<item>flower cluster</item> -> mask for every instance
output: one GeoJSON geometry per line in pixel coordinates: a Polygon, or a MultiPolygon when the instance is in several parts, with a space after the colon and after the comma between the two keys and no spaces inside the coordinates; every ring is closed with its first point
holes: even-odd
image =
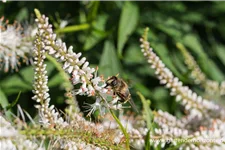
{"type": "Polygon", "coordinates": [[[62,118],[60,116],[59,118],[59,113],[54,109],[54,105],[50,106],[49,105],[50,100],[49,93],[48,94],[49,89],[47,85],[48,81],[48,78],[46,68],[46,64],[44,64],[44,61],[46,57],[45,54],[44,45],[40,39],[43,33],[38,30],[37,34],[36,35],[36,39],[34,43],[34,50],[33,50],[35,70],[34,73],[35,78],[34,81],[34,88],[33,92],[35,95],[32,99],[36,101],[36,102],[41,104],[35,106],[38,108],[42,124],[46,126],[53,126],[58,124],[62,125],[64,122],[62,118]]]}
{"type": "MultiPolygon", "coordinates": [[[[83,117],[76,113],[65,117],[70,120],[64,120],[56,110],[53,105],[50,107],[50,100],[49,89],[47,85],[48,79],[46,68],[44,61],[46,58],[46,52],[57,59],[58,61],[63,63],[63,69],[72,76],[71,80],[74,85],[80,85],[79,89],[75,90],[74,94],[77,94],[96,97],[95,103],[91,104],[87,104],[88,115],[89,115],[99,108],[101,114],[105,114],[107,108],[114,109],[121,109],[123,105],[117,103],[119,97],[113,95],[111,90],[105,88],[105,84],[103,78],[97,76],[97,70],[89,67],[89,63],[87,62],[85,57],[81,58],[81,53],[75,54],[70,46],[67,50],[66,44],[61,41],[56,39],[56,36],[53,32],[52,25],[48,23],[48,18],[44,16],[39,16],[37,12],[38,19],[35,20],[38,24],[38,30],[36,34],[33,53],[35,69],[34,76],[34,88],[33,92],[35,97],[31,98],[37,102],[36,108],[38,108],[42,126],[44,126],[43,133],[47,134],[55,134],[59,135],[56,139],[52,139],[52,142],[59,141],[60,145],[54,145],[54,148],[59,147],[64,149],[83,148],[99,149],[98,147],[92,144],[85,138],[86,134],[91,134],[89,138],[98,137],[108,140],[108,144],[104,143],[105,140],[100,142],[101,148],[110,144],[112,145],[116,144],[119,149],[119,143],[123,145],[125,138],[117,124],[116,124],[114,128],[110,128],[101,124],[97,124],[86,121],[83,117]],[[45,129],[50,129],[53,131],[48,131],[45,129]],[[66,137],[68,136],[72,137],[69,139],[66,137]],[[57,131],[53,130],[57,128],[57,131]]],[[[131,126],[128,132],[140,140],[132,140],[142,145],[144,144],[143,138],[144,134],[140,134],[140,132],[131,126]]],[[[94,144],[99,140],[92,139],[94,144]]],[[[30,134],[29,130],[25,133],[30,134]]],[[[127,124],[126,121],[123,122],[127,124]]]]}
{"type": "Polygon", "coordinates": [[[108,97],[112,97],[112,92],[110,89],[106,89],[105,86],[104,79],[101,77],[97,76],[97,69],[89,67],[89,63],[86,59],[85,57],[81,57],[82,54],[73,52],[73,48],[71,45],[68,49],[66,45],[61,39],[57,39],[57,35],[53,32],[51,23],[50,25],[47,19],[49,18],[44,15],[39,15],[35,21],[37,22],[38,26],[38,30],[40,33],[40,38],[43,45],[43,50],[55,58],[59,61],[63,63],[63,69],[72,76],[71,80],[74,85],[80,84],[80,88],[76,90],[75,90],[74,94],[77,95],[77,94],[82,95],[92,96],[96,97],[96,101],[94,104],[90,104],[86,105],[89,107],[90,114],[96,110],[99,109],[102,115],[105,114],[105,110],[108,108],[116,109],[120,109],[122,107],[120,103],[117,107],[116,104],[117,102],[119,97],[114,97],[112,98],[114,99],[109,102],[107,101],[108,97]]]}
{"type": "Polygon", "coordinates": [[[17,150],[15,149],[24,150],[44,150],[44,148],[36,143],[35,143],[28,139],[26,139],[26,137],[20,134],[19,133],[6,119],[1,116],[0,117],[0,141],[1,149],[6,150],[17,150]]]}
{"type": "Polygon", "coordinates": [[[219,83],[215,81],[207,79],[206,75],[202,72],[200,68],[193,57],[186,49],[181,43],[177,43],[177,46],[178,48],[182,53],[185,59],[185,63],[188,67],[188,68],[191,72],[191,76],[194,80],[196,85],[197,84],[200,84],[205,88],[206,92],[207,93],[208,93],[215,96],[215,94],[221,95],[225,95],[225,81],[219,83]]]}
{"type": "Polygon", "coordinates": [[[218,119],[212,119],[206,118],[209,120],[208,121],[204,123],[205,119],[199,120],[198,118],[194,118],[189,115],[181,119],[177,119],[177,118],[171,115],[166,112],[160,110],[156,112],[155,113],[155,117],[154,121],[161,127],[155,129],[155,133],[152,135],[159,139],[156,145],[160,142],[162,147],[164,147],[166,143],[166,142],[170,142],[174,144],[175,145],[178,143],[182,143],[180,146],[181,149],[189,148],[190,149],[196,148],[198,147],[201,149],[210,149],[214,148],[223,149],[225,145],[221,143],[225,141],[224,137],[225,133],[224,129],[225,125],[224,121],[222,121],[218,119]],[[199,147],[199,143],[201,143],[200,147],[199,147]]]}
{"type": "MultiPolygon", "coordinates": [[[[147,33],[148,29],[146,29],[144,35],[141,39],[141,47],[142,51],[150,64],[151,64],[151,68],[155,69],[155,73],[160,81],[161,84],[165,84],[165,86],[171,90],[171,95],[176,96],[176,100],[182,102],[180,103],[184,106],[188,113],[184,118],[178,119],[166,112],[160,110],[154,113],[154,120],[159,126],[159,128],[155,128],[154,133],[152,133],[152,139],[156,139],[154,143],[156,147],[160,142],[163,148],[168,141],[174,145],[177,145],[179,142],[179,148],[184,149],[210,149],[215,148],[220,149],[224,149],[225,144],[222,144],[224,139],[225,132],[224,128],[225,124],[224,120],[225,116],[225,109],[212,102],[199,96],[182,83],[177,77],[175,77],[169,69],[165,67],[165,65],[160,59],[153,51],[147,39],[147,33]],[[211,138],[212,142],[203,142],[205,141],[210,140],[211,138]],[[217,142],[220,141],[220,143],[217,142]],[[198,143],[201,142],[201,144],[198,143]]],[[[200,82],[206,78],[200,71],[201,70],[195,67],[194,75],[198,77],[198,81],[200,82]]],[[[193,61],[191,65],[196,65],[193,61]]],[[[187,58],[192,59],[191,56],[187,58]]]]}
{"type": "Polygon", "coordinates": [[[76,139],[76,141],[72,141],[68,140],[66,142],[64,141],[59,141],[60,145],[61,145],[60,148],[61,149],[75,150],[78,149],[88,149],[93,150],[91,149],[95,150],[99,150],[103,149],[99,147],[94,145],[95,144],[88,144],[83,141],[79,140],[81,139],[76,139]]]}
{"type": "MultiPolygon", "coordinates": [[[[119,121],[120,119],[122,125],[125,126],[129,135],[130,140],[130,144],[131,144],[133,148],[138,149],[143,149],[144,145],[144,138],[146,135],[148,131],[146,124],[142,116],[138,115],[139,116],[134,116],[134,114],[126,114],[120,113],[119,117],[119,121]]],[[[103,120],[102,123],[104,127],[105,128],[109,128],[115,131],[116,130],[115,136],[113,140],[116,144],[118,144],[123,140],[124,136],[121,131],[120,131],[116,122],[111,115],[107,114],[108,115],[105,115],[103,120]]]]}
{"type": "Polygon", "coordinates": [[[200,117],[204,115],[209,115],[212,117],[216,116],[220,116],[221,118],[225,118],[225,113],[224,109],[220,108],[220,106],[215,104],[214,103],[199,96],[194,92],[187,86],[184,86],[182,82],[176,77],[175,77],[169,69],[165,67],[165,65],[160,59],[153,51],[153,50],[150,46],[149,42],[147,41],[145,37],[144,37],[140,39],[141,43],[142,52],[143,52],[145,57],[149,60],[147,62],[151,64],[151,68],[155,69],[155,73],[160,81],[161,84],[165,84],[165,86],[171,90],[171,95],[172,95],[176,96],[176,100],[181,102],[182,105],[184,105],[186,110],[191,112],[193,114],[200,116],[200,117]]]}
{"type": "Polygon", "coordinates": [[[18,71],[18,66],[22,65],[21,64],[20,59],[23,59],[23,62],[29,63],[30,61],[32,64],[32,41],[34,30],[32,27],[28,27],[25,29],[22,28],[20,24],[16,22],[12,25],[8,24],[8,20],[4,21],[4,17],[3,16],[0,20],[0,70],[5,70],[3,71],[8,72],[10,68],[14,70],[18,71]]]}

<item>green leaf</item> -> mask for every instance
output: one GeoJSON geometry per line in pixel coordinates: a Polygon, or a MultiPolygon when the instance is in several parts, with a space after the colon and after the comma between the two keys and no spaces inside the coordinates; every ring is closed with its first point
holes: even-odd
{"type": "Polygon", "coordinates": [[[207,56],[204,51],[199,40],[197,35],[195,34],[186,34],[188,35],[184,36],[183,41],[184,45],[188,47],[193,51],[200,57],[203,58],[207,58],[207,56]]]}
{"type": "Polygon", "coordinates": [[[2,90],[0,86],[0,103],[3,108],[5,108],[8,104],[9,106],[8,100],[5,94],[2,90]]]}
{"type": "MultiPolygon", "coordinates": [[[[24,92],[25,91],[31,90],[33,89],[32,84],[33,84],[34,76],[33,66],[30,66],[22,69],[17,73],[15,73],[11,76],[6,77],[3,81],[2,79],[0,83],[2,89],[5,93],[6,95],[15,94],[13,93],[18,93],[20,91],[24,92]]],[[[47,74],[49,75],[52,71],[54,68],[54,67],[51,63],[47,62],[47,74]]]]}
{"type": "Polygon", "coordinates": [[[218,2],[214,1],[214,4],[212,8],[212,9],[217,11],[213,12],[218,14],[219,13],[224,14],[225,12],[225,4],[223,1],[222,3],[218,1],[216,1],[218,2]]]}
{"type": "MultiPolygon", "coordinates": [[[[150,88],[148,88],[144,85],[140,83],[136,83],[138,84],[135,84],[135,89],[141,91],[143,95],[148,96],[148,97],[151,96],[152,92],[148,89],[150,88]]],[[[148,67],[148,69],[149,69],[149,68],[148,67]]]]}
{"type": "Polygon", "coordinates": [[[61,63],[59,62],[53,57],[47,54],[46,55],[47,59],[54,65],[59,72],[58,74],[57,74],[49,80],[48,85],[49,87],[54,86],[55,86],[61,83],[64,87],[66,89],[72,89],[73,87],[73,86],[70,80],[70,76],[67,74],[63,68],[61,63]]]}
{"type": "Polygon", "coordinates": [[[15,106],[17,103],[20,97],[21,92],[21,90],[18,94],[16,99],[10,104],[6,107],[6,110],[8,110],[15,106]]]}
{"type": "Polygon", "coordinates": [[[27,20],[29,16],[29,13],[27,8],[25,7],[23,7],[18,13],[16,17],[16,20],[20,22],[24,20],[27,20]]]}
{"type": "Polygon", "coordinates": [[[122,55],[122,50],[129,37],[134,31],[138,23],[139,15],[139,10],[137,6],[133,3],[129,2],[125,2],[120,19],[119,23],[118,38],[117,47],[119,56],[121,57],[122,55]]]}
{"type": "Polygon", "coordinates": [[[166,47],[167,46],[161,43],[152,43],[152,46],[157,53],[160,58],[166,66],[167,67],[181,80],[183,80],[181,81],[185,80],[184,78],[174,65],[172,61],[171,57],[167,57],[171,55],[169,52],[168,48],[166,47]]]}
{"type": "Polygon", "coordinates": [[[182,20],[192,23],[197,23],[201,22],[205,19],[203,15],[201,13],[197,12],[191,12],[187,13],[185,15],[181,16],[182,20]]]}
{"type": "Polygon", "coordinates": [[[168,90],[163,87],[159,87],[155,88],[152,92],[153,93],[152,97],[157,100],[155,103],[156,107],[165,111],[169,111],[170,106],[169,108],[168,103],[168,94],[169,96],[168,90]]]}
{"type": "Polygon", "coordinates": [[[181,30],[181,26],[179,22],[172,18],[167,18],[169,19],[165,20],[163,24],[157,24],[157,26],[156,27],[163,31],[165,33],[169,35],[174,38],[178,38],[182,36],[182,32],[179,30],[181,30]]]}
{"type": "Polygon", "coordinates": [[[124,57],[124,61],[129,64],[140,63],[138,64],[145,62],[145,60],[143,58],[143,53],[141,52],[139,47],[141,46],[134,44],[130,44],[132,45],[128,47],[124,57]]]}
{"type": "Polygon", "coordinates": [[[2,80],[0,84],[1,84],[2,89],[5,93],[6,95],[15,94],[13,93],[18,93],[20,91],[27,91],[32,89],[32,83],[34,76],[33,78],[34,73],[32,65],[21,70],[17,73],[15,73],[11,76],[6,77],[4,80],[2,80]]]}
{"type": "Polygon", "coordinates": [[[213,80],[219,81],[223,81],[224,80],[224,76],[220,69],[218,67],[215,63],[215,62],[209,59],[208,62],[207,70],[208,68],[207,72],[213,80]],[[211,69],[208,69],[209,68],[211,69]]]}
{"type": "Polygon", "coordinates": [[[85,50],[89,50],[97,44],[102,40],[108,35],[110,34],[110,31],[105,31],[105,25],[108,19],[108,15],[99,15],[97,19],[93,24],[93,26],[92,30],[88,34],[84,44],[84,48],[83,49],[85,50]]]}
{"type": "Polygon", "coordinates": [[[174,65],[181,74],[185,77],[184,74],[188,71],[185,65],[184,64],[184,60],[181,54],[177,53],[175,53],[171,56],[172,60],[172,61],[174,65]]]}
{"type": "Polygon", "coordinates": [[[89,8],[88,7],[89,11],[88,15],[87,20],[90,22],[94,20],[95,20],[95,19],[97,15],[100,2],[98,1],[91,1],[88,6],[89,8]]]}
{"type": "MultiPolygon", "coordinates": [[[[1,86],[0,89],[0,111],[1,111],[9,105],[9,103],[7,98],[4,92],[3,93],[1,86]]],[[[5,115],[8,116],[6,117],[10,119],[11,117],[11,112],[9,111],[5,111],[5,115]]]]}
{"type": "Polygon", "coordinates": [[[225,64],[225,58],[224,60],[225,56],[225,46],[219,45],[217,45],[216,48],[216,52],[217,56],[223,64],[224,66],[225,64]]]}
{"type": "Polygon", "coordinates": [[[149,129],[145,138],[145,150],[150,150],[150,131],[149,129]]]}
{"type": "Polygon", "coordinates": [[[152,128],[152,126],[153,114],[150,108],[151,101],[150,100],[146,100],[144,96],[139,92],[136,93],[139,95],[139,96],[142,102],[144,111],[143,114],[145,119],[147,123],[147,127],[150,131],[152,128]]]}
{"type": "Polygon", "coordinates": [[[48,85],[49,87],[53,87],[58,85],[64,82],[65,82],[63,79],[63,77],[59,74],[61,73],[58,73],[55,75],[49,80],[48,85]],[[62,81],[63,81],[63,82],[62,82],[62,81]]]}
{"type": "Polygon", "coordinates": [[[92,30],[90,34],[90,35],[87,36],[83,49],[85,50],[89,50],[99,43],[101,41],[107,36],[107,33],[103,31],[92,30]]]}
{"type": "Polygon", "coordinates": [[[202,47],[197,35],[193,34],[188,34],[188,35],[184,37],[183,41],[186,46],[190,48],[190,50],[194,51],[199,57],[198,61],[197,61],[203,70],[208,75],[214,80],[217,80],[222,81],[224,79],[224,75],[223,74],[212,60],[209,59],[202,47]]]}
{"type": "Polygon", "coordinates": [[[113,44],[111,41],[105,41],[103,53],[100,60],[100,65],[98,66],[100,66],[99,70],[100,74],[102,74],[106,77],[118,74],[119,73],[121,73],[121,65],[119,60],[116,54],[114,45],[113,44]]]}
{"type": "Polygon", "coordinates": [[[126,149],[129,150],[130,150],[129,145],[129,134],[128,134],[126,129],[125,129],[120,121],[116,116],[111,109],[109,109],[111,114],[119,126],[119,127],[124,135],[126,139],[126,149]]]}

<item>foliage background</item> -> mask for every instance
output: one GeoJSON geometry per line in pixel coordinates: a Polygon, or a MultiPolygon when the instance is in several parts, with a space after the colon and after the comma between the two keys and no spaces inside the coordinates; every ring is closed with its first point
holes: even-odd
{"type": "MultiPolygon", "coordinates": [[[[149,40],[156,52],[167,66],[182,81],[196,91],[202,96],[204,90],[194,85],[189,75],[189,71],[184,63],[184,59],[180,51],[176,47],[176,43],[179,42],[183,44],[195,58],[197,62],[209,79],[220,81],[224,81],[225,71],[225,44],[225,30],[224,26],[225,22],[225,2],[118,2],[99,2],[8,2],[0,4],[0,14],[6,18],[12,23],[16,20],[24,24],[33,23],[34,14],[33,13],[34,8],[38,8],[43,13],[50,17],[50,21],[59,35],[66,41],[67,45],[73,45],[76,52],[82,52],[92,66],[99,66],[99,75],[103,74],[106,79],[109,76],[119,73],[122,78],[128,82],[133,100],[140,109],[141,103],[135,91],[140,91],[147,98],[151,99],[152,103],[151,105],[152,109],[161,109],[175,115],[180,116],[183,108],[175,102],[174,97],[170,97],[168,90],[161,86],[143,57],[139,47],[139,39],[145,27],[150,27],[149,40]],[[71,28],[60,28],[60,23],[65,19],[70,23],[66,26],[71,28]]],[[[5,105],[15,100],[18,93],[22,91],[18,103],[24,109],[33,115],[35,114],[34,103],[31,99],[33,95],[32,91],[33,71],[32,67],[23,65],[18,72],[0,72],[1,104],[5,105]]],[[[63,109],[65,106],[62,84],[62,78],[57,70],[51,62],[48,62],[48,70],[51,101],[58,109],[63,109]]],[[[85,102],[92,103],[92,99],[79,96],[77,98],[82,110],[85,102]]],[[[202,97],[212,98],[207,93],[202,97]]]]}

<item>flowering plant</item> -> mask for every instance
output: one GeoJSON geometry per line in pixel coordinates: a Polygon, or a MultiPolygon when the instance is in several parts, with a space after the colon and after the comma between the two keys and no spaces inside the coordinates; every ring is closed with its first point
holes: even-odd
{"type": "MultiPolygon", "coordinates": [[[[33,60],[34,73],[33,92],[33,99],[36,103],[35,107],[38,111],[37,120],[32,118],[25,110],[18,106],[19,116],[15,117],[15,123],[11,122],[7,116],[3,114],[0,115],[1,128],[0,141],[2,149],[145,149],[160,147],[169,147],[173,149],[224,149],[225,125],[225,110],[223,106],[218,104],[199,95],[187,86],[173,74],[151,47],[147,39],[148,35],[148,29],[146,29],[141,39],[141,50],[154,71],[161,84],[170,90],[170,95],[175,96],[176,100],[184,107],[184,115],[180,118],[161,110],[151,111],[149,102],[139,91],[138,93],[143,105],[143,110],[138,114],[126,112],[122,103],[117,103],[122,97],[114,94],[114,90],[106,86],[106,79],[102,76],[98,76],[98,67],[95,68],[90,65],[86,58],[82,56],[81,52],[75,53],[72,46],[67,47],[66,43],[61,40],[53,30],[53,26],[49,22],[49,18],[42,14],[35,8],[37,28],[35,35],[29,34],[30,39],[26,41],[25,38],[20,30],[15,30],[16,25],[12,26],[13,31],[10,31],[11,26],[3,23],[1,30],[2,36],[5,40],[0,45],[2,50],[1,57],[4,63],[1,64],[7,72],[10,64],[13,70],[18,66],[20,57],[33,60]],[[59,71],[65,82],[64,86],[66,93],[66,101],[68,105],[65,110],[59,110],[56,106],[52,105],[48,77],[46,58],[53,62],[57,66],[59,71]],[[75,97],[78,95],[95,98],[93,104],[86,103],[80,108],[75,97]],[[97,123],[87,120],[80,109],[84,108],[89,118],[97,111],[99,111],[100,121],[97,123]],[[5,36],[6,33],[18,41],[18,45],[11,45],[7,43],[9,36],[5,36]],[[28,118],[32,124],[28,124],[25,118],[28,118]],[[12,53],[14,57],[9,57],[8,52],[12,53]],[[120,115],[115,115],[116,111],[120,115]],[[33,49],[29,48],[33,45],[33,49]],[[209,140],[213,141],[205,142],[209,140]]],[[[177,46],[183,54],[193,79],[207,91],[213,90],[219,93],[220,97],[224,95],[224,81],[220,84],[214,80],[209,80],[185,48],[180,42],[177,46]]],[[[2,113],[6,112],[7,106],[5,109],[2,113]]]]}

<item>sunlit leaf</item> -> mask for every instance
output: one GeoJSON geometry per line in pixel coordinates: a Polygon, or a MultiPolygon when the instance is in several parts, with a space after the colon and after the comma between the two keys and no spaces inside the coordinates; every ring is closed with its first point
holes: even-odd
{"type": "Polygon", "coordinates": [[[150,130],[148,130],[148,131],[145,138],[145,150],[150,150],[150,130]]]}
{"type": "Polygon", "coordinates": [[[138,23],[139,15],[139,8],[133,3],[129,2],[125,2],[122,12],[122,13],[120,17],[119,25],[118,36],[118,40],[117,44],[118,52],[119,56],[122,56],[122,52],[123,48],[129,37],[134,31],[138,23]]]}
{"type": "Polygon", "coordinates": [[[143,105],[143,110],[144,108],[143,113],[144,117],[147,123],[147,126],[150,131],[152,128],[153,113],[152,112],[150,108],[151,101],[150,100],[146,100],[144,96],[139,92],[137,92],[137,93],[141,100],[143,105]]]}
{"type": "Polygon", "coordinates": [[[84,44],[84,48],[82,49],[86,50],[90,50],[92,48],[102,40],[109,34],[109,31],[105,31],[105,25],[108,18],[108,16],[106,15],[99,15],[99,16],[95,22],[93,24],[93,28],[92,28],[90,33],[88,33],[87,37],[84,44]]]}
{"type": "Polygon", "coordinates": [[[60,74],[61,73],[58,73],[54,75],[51,79],[50,81],[49,79],[48,85],[49,87],[53,87],[60,84],[61,83],[63,83],[64,82],[62,77],[60,74]],[[63,81],[63,82],[62,82],[62,81],[63,81]]]}
{"type": "Polygon", "coordinates": [[[207,71],[210,76],[213,80],[219,81],[223,81],[225,78],[224,74],[222,72],[218,67],[212,60],[208,60],[208,64],[207,68],[208,70],[207,71]]]}
{"type": "Polygon", "coordinates": [[[74,32],[84,30],[86,30],[90,28],[90,24],[85,23],[83,24],[77,25],[67,26],[64,28],[59,28],[57,31],[56,29],[56,33],[61,33],[74,32]]]}
{"type": "Polygon", "coordinates": [[[5,94],[1,89],[1,86],[0,88],[0,103],[3,108],[4,108],[9,104],[8,101],[8,100],[5,94]]]}
{"type": "Polygon", "coordinates": [[[103,53],[100,60],[99,70],[100,74],[102,74],[106,77],[118,74],[119,72],[121,75],[121,65],[117,55],[116,56],[115,48],[112,42],[110,41],[106,41],[104,45],[103,53]]]}
{"type": "Polygon", "coordinates": [[[132,44],[132,45],[128,47],[124,57],[124,61],[127,63],[141,63],[146,61],[143,59],[143,55],[141,51],[140,50],[139,45],[136,45],[132,44]]]}
{"type": "MultiPolygon", "coordinates": [[[[9,104],[8,100],[4,92],[3,93],[1,86],[0,89],[0,111],[4,111],[5,109],[9,104]]],[[[9,118],[11,118],[11,112],[9,111],[5,111],[5,115],[9,118]]]]}

